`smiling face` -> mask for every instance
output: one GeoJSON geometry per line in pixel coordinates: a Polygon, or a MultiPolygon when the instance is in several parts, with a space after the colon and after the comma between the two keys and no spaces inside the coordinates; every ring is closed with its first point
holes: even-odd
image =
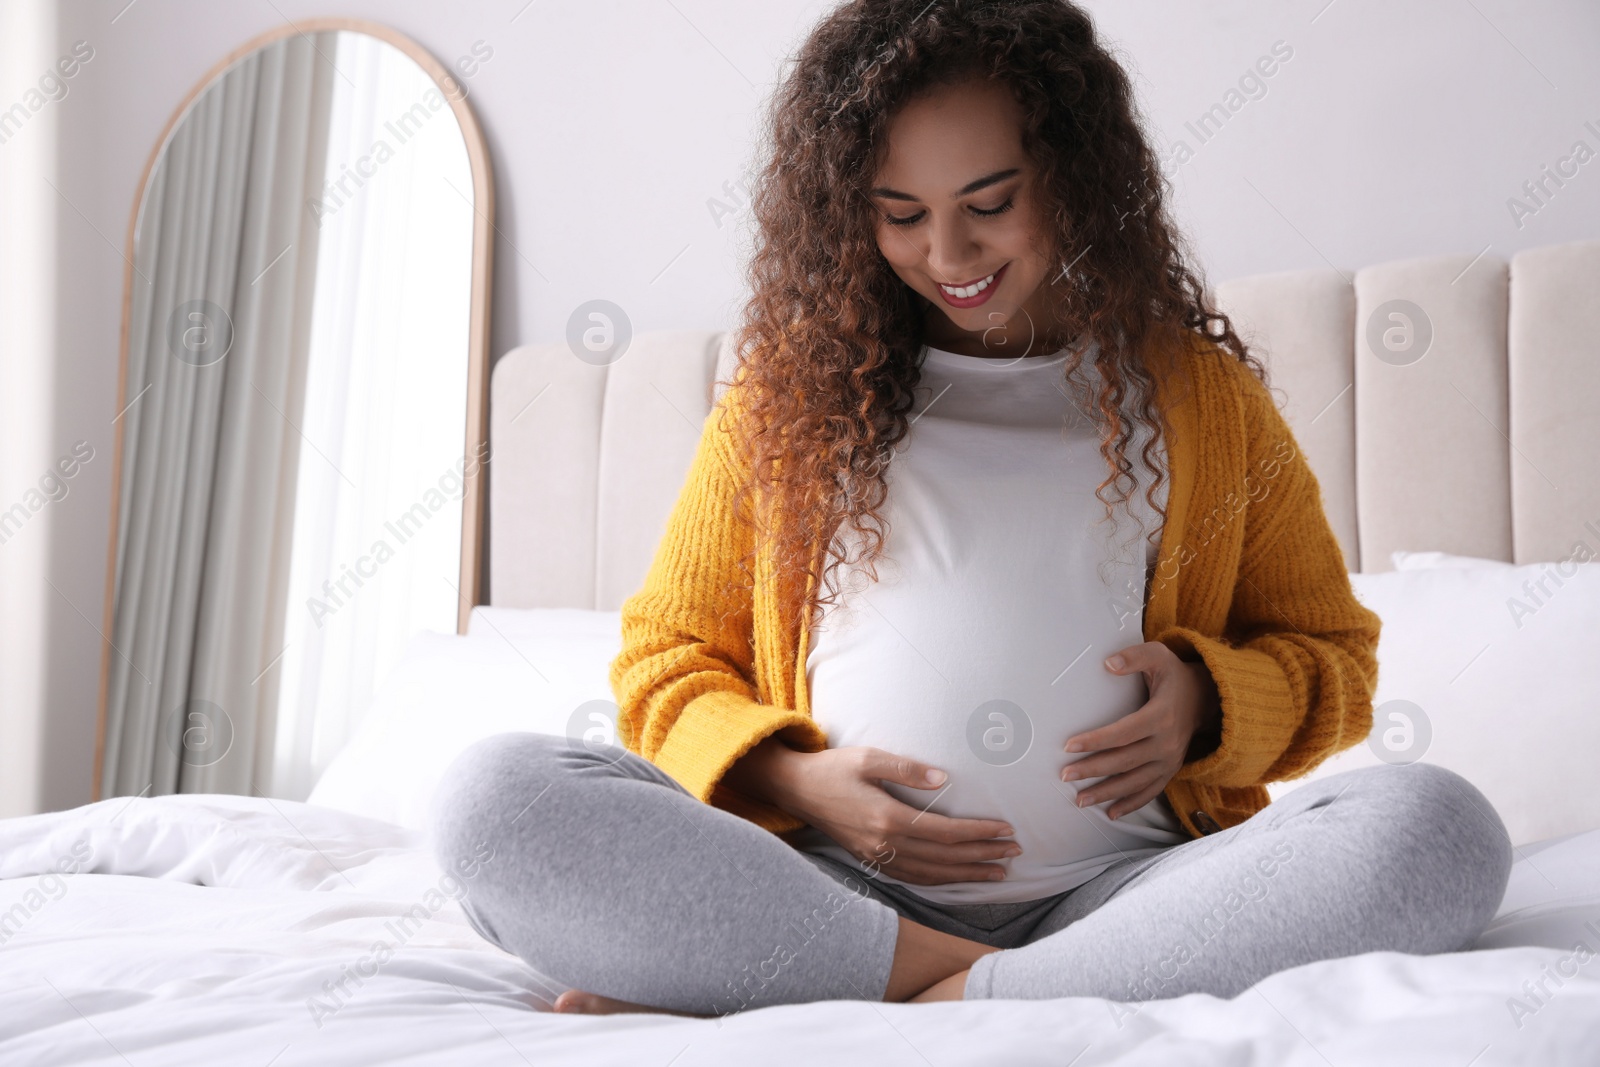
{"type": "Polygon", "coordinates": [[[925,343],[960,354],[1001,358],[1050,354],[1060,349],[1061,329],[1045,309],[1044,286],[1059,270],[1048,257],[1043,215],[1035,193],[1036,169],[1023,148],[1021,110],[1004,83],[974,78],[931,89],[903,105],[889,124],[885,153],[869,192],[880,214],[876,227],[877,245],[897,275],[932,306],[925,326],[925,343]]]}

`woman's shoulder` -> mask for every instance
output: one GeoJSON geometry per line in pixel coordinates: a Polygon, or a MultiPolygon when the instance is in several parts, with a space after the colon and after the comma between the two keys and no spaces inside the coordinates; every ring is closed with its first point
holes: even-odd
{"type": "Polygon", "coordinates": [[[1192,399],[1200,419],[1205,423],[1220,419],[1242,421],[1250,424],[1275,423],[1281,416],[1269,386],[1250,364],[1217,342],[1197,333],[1192,333],[1181,342],[1171,346],[1167,366],[1158,373],[1167,389],[1170,403],[1183,403],[1192,399]]]}
{"type": "Polygon", "coordinates": [[[763,419],[756,391],[759,387],[746,365],[739,363],[728,377],[716,381],[711,408],[702,430],[703,443],[717,456],[728,475],[738,482],[746,481],[750,476],[752,442],[763,419]]]}
{"type": "MultiPolygon", "coordinates": [[[[1301,458],[1300,446],[1267,382],[1233,352],[1196,333],[1193,343],[1182,347],[1168,370],[1177,384],[1163,383],[1162,387],[1172,408],[1165,412],[1179,439],[1189,433],[1191,441],[1204,442],[1206,478],[1230,485],[1249,471],[1265,472],[1283,484],[1308,482],[1311,473],[1301,458]]],[[[1279,492],[1278,497],[1297,495],[1279,492]]]]}
{"type": "Polygon", "coordinates": [[[1198,379],[1196,387],[1237,393],[1265,394],[1266,387],[1251,365],[1219,342],[1193,331],[1187,331],[1177,343],[1166,346],[1172,367],[1182,375],[1198,379]]]}

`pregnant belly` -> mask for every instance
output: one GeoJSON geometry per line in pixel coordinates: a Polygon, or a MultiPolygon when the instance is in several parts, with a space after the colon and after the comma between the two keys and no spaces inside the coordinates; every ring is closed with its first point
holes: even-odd
{"type": "Polygon", "coordinates": [[[1079,808],[1075,795],[1103,778],[1062,782],[1061,769],[1086,755],[1064,752],[1068,737],[1109,723],[1141,707],[1146,696],[1143,678],[1113,676],[1099,664],[1110,648],[1096,656],[1092,653],[1054,679],[1037,671],[1037,657],[1018,663],[990,663],[975,671],[957,671],[951,664],[939,673],[891,662],[894,657],[823,656],[812,662],[812,713],[829,737],[830,747],[871,746],[939,768],[950,776],[941,789],[924,791],[885,782],[885,790],[912,807],[949,817],[999,819],[1011,824],[1023,854],[1000,862],[1008,871],[1005,880],[912,887],[930,900],[953,903],[1034,900],[1074,888],[1120,857],[1178,844],[1187,838],[1160,799],[1113,821],[1104,814],[1110,802],[1079,808]],[[991,679],[1012,679],[999,696],[991,679]]]}

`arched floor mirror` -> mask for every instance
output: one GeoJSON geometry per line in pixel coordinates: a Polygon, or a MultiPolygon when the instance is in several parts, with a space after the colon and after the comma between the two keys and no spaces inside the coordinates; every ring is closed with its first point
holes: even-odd
{"type": "Polygon", "coordinates": [[[493,192],[488,153],[461,81],[416,43],[378,23],[325,18],[285,25],[253,39],[220,61],[182,101],[156,143],[137,193],[129,228],[96,766],[96,797],[216,791],[302,799],[346,739],[407,641],[420,630],[462,632],[479,597],[493,192]]]}

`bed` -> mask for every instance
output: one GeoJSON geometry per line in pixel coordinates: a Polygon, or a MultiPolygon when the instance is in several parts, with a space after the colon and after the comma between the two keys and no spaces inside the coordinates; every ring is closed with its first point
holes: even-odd
{"type": "Polygon", "coordinates": [[[1425,957],[1378,952],[1290,969],[1227,1001],[1198,995],[1134,1005],[1091,999],[904,1005],[844,1002],[766,1008],[712,1021],[661,1016],[565,1017],[547,1010],[561,986],[475,935],[457,904],[464,887],[433,864],[425,834],[432,787],[453,755],[479,737],[510,728],[577,735],[615,721],[604,671],[617,646],[617,606],[640,582],[728,360],[725,334],[696,330],[639,335],[623,360],[596,368],[551,345],[516,349],[498,363],[492,385],[489,597],[463,635],[421,633],[306,802],[216,794],[113,798],[73,810],[0,821],[0,1062],[97,1064],[604,1063],[648,1064],[807,1063],[854,1053],[886,1065],[990,1063],[1419,1064],[1594,1063],[1600,1056],[1600,800],[1587,794],[1600,741],[1600,562],[1600,481],[1586,465],[1600,447],[1600,307],[1600,241],[1522,252],[1510,262],[1465,256],[1241,279],[1218,287],[1218,297],[1265,353],[1292,425],[1316,471],[1358,595],[1385,619],[1373,737],[1318,768],[1316,776],[1365,762],[1428,759],[1466,774],[1495,802],[1518,848],[1500,913],[1472,951],[1425,957]],[[1438,487],[1417,504],[1416,477],[1438,487]]]}

